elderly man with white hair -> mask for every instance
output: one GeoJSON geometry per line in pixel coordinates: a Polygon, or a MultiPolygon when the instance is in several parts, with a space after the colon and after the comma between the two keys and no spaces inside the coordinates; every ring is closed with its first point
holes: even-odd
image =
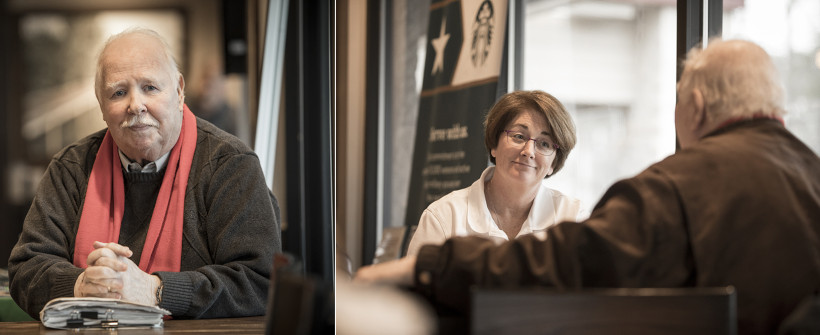
{"type": "Polygon", "coordinates": [[[784,127],[782,91],[772,60],[762,48],[747,41],[714,41],[705,50],[694,50],[688,55],[678,89],[678,101],[675,112],[676,128],[681,150],[631,178],[619,181],[609,188],[585,222],[564,222],[548,228],[546,240],[528,236],[497,246],[490,241],[475,237],[452,238],[443,244],[423,246],[417,256],[364,268],[356,274],[356,282],[388,282],[413,286],[439,304],[466,309],[470,285],[505,287],[538,285],[569,289],[588,287],[707,287],[733,285],[737,290],[739,334],[773,334],[802,299],[820,288],[820,157],[784,127]]]}
{"type": "Polygon", "coordinates": [[[145,29],[131,29],[109,38],[99,55],[95,87],[96,95],[107,127],[65,148],[54,156],[42,180],[24,223],[23,231],[9,258],[10,291],[15,301],[34,318],[49,300],[60,297],[99,297],[120,299],[165,308],[176,318],[200,318],[263,315],[265,311],[273,254],[281,250],[279,209],[277,201],[266,185],[257,155],[237,138],[194,116],[184,103],[184,80],[167,44],[156,32],[145,29]]]}

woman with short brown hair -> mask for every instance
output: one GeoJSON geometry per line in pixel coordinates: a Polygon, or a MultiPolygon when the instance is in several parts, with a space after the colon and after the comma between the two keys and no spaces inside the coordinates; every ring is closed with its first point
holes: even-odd
{"type": "Polygon", "coordinates": [[[484,170],[480,178],[469,187],[452,192],[431,204],[423,213],[415,233],[408,248],[408,255],[416,254],[422,245],[440,243],[453,236],[480,235],[494,240],[499,243],[524,235],[543,231],[549,226],[562,221],[580,221],[587,217],[588,213],[579,200],[547,187],[544,180],[562,168],[570,152],[576,144],[575,128],[571,117],[562,104],[553,96],[542,91],[516,91],[504,95],[490,110],[485,120],[485,145],[493,165],[484,170]]]}

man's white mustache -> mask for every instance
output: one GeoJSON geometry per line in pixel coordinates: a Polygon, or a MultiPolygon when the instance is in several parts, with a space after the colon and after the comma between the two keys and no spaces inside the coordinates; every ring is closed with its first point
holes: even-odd
{"type": "Polygon", "coordinates": [[[137,126],[144,126],[159,127],[158,122],[154,119],[144,114],[139,114],[141,115],[136,115],[129,118],[122,122],[120,126],[122,128],[127,128],[137,126]]]}

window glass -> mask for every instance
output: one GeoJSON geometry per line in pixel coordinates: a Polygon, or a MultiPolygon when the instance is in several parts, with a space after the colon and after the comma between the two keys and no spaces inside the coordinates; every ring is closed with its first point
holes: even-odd
{"type": "Polygon", "coordinates": [[[386,60],[387,76],[390,80],[390,88],[385,93],[386,104],[385,109],[385,138],[384,167],[385,171],[384,188],[384,207],[382,211],[384,227],[396,227],[414,223],[404,223],[407,204],[415,136],[420,94],[422,87],[425,56],[427,45],[427,28],[429,20],[430,0],[397,0],[388,2],[387,14],[389,19],[389,26],[385,43],[389,55],[386,60]]]}
{"type": "Polygon", "coordinates": [[[609,186],[617,180],[635,175],[651,164],[673,153],[675,149],[674,115],[676,72],[676,1],[571,1],[535,0],[524,2],[524,24],[522,89],[547,91],[561,101],[573,117],[576,125],[578,142],[568,157],[565,167],[547,180],[550,187],[580,199],[590,210],[609,186]]]}
{"type": "Polygon", "coordinates": [[[780,74],[785,91],[786,126],[816,152],[820,152],[820,116],[817,112],[820,108],[820,19],[820,2],[812,0],[773,1],[765,0],[745,0],[736,7],[725,9],[723,19],[723,37],[727,39],[743,39],[752,41],[762,46],[771,56],[780,74]]]}

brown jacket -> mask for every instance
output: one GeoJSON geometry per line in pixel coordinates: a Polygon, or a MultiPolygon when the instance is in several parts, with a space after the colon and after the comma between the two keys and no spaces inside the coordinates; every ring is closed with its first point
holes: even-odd
{"type": "Polygon", "coordinates": [[[606,192],[587,221],[580,223],[565,222],[549,228],[545,241],[530,236],[495,247],[492,242],[473,237],[451,239],[441,246],[425,246],[419,253],[416,268],[416,288],[440,304],[460,308],[468,306],[468,291],[471,284],[494,287],[539,285],[570,289],[585,287],[670,287],[734,285],[737,289],[739,329],[740,334],[772,333],[802,298],[820,288],[820,158],[776,121],[766,119],[734,123],[709,135],[696,145],[653,165],[635,177],[617,182],[606,192]],[[432,278],[429,285],[421,284],[420,278],[432,278]]]}

